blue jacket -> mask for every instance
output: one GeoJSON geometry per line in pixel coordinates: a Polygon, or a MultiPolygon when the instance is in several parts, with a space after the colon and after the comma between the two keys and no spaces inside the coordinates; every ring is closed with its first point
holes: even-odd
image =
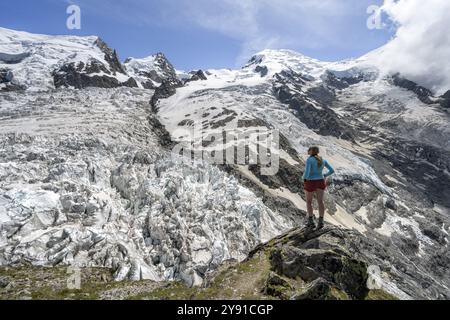
{"type": "Polygon", "coordinates": [[[319,169],[317,160],[314,156],[310,156],[306,161],[305,170],[303,175],[303,179],[306,180],[321,180],[331,175],[335,172],[331,165],[325,160],[324,159],[322,165],[319,169]],[[325,167],[329,170],[328,171],[324,176],[323,172],[324,167],[325,167]]]}

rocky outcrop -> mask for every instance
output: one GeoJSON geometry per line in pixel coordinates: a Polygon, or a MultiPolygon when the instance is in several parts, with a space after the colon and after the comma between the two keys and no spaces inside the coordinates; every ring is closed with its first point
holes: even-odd
{"type": "Polygon", "coordinates": [[[296,229],[269,243],[256,249],[252,254],[270,245],[270,261],[272,270],[279,276],[294,279],[300,278],[304,283],[304,289],[292,295],[293,299],[327,299],[332,297],[331,287],[354,299],[364,299],[368,293],[367,283],[368,277],[367,270],[368,264],[364,261],[355,257],[344,244],[347,238],[345,231],[330,226],[320,231],[313,231],[306,229],[296,229]]]}
{"type": "Polygon", "coordinates": [[[13,78],[13,75],[11,71],[7,69],[0,69],[0,84],[7,83],[11,82],[13,78]]]}
{"type": "Polygon", "coordinates": [[[0,265],[18,268],[25,265],[63,266],[74,265],[109,268],[116,280],[179,280],[190,286],[202,284],[206,275],[219,267],[223,261],[231,259],[243,260],[255,245],[284,231],[293,225],[278,212],[270,209],[232,176],[209,164],[198,166],[183,162],[170,154],[171,138],[149,107],[151,91],[133,88],[102,89],[88,88],[83,90],[72,89],[23,94],[11,93],[1,95],[2,116],[7,118],[9,131],[0,134],[0,160],[14,165],[0,166],[0,219],[0,265]],[[31,126],[36,120],[40,126],[31,126]]]}
{"type": "Polygon", "coordinates": [[[189,74],[192,74],[191,78],[187,79],[185,82],[190,82],[204,80],[202,81],[207,80],[207,78],[205,74],[202,70],[197,70],[199,71],[194,71],[189,74]]]}
{"type": "Polygon", "coordinates": [[[296,294],[291,297],[292,300],[336,300],[338,297],[334,296],[332,291],[333,287],[331,283],[326,280],[322,278],[318,278],[313,281],[307,284],[307,285],[303,291],[296,294]]]}
{"type": "Polygon", "coordinates": [[[136,87],[138,86],[135,80],[131,78],[124,82],[120,82],[102,63],[96,60],[92,60],[87,64],[80,62],[78,64],[72,63],[63,66],[53,72],[54,84],[56,88],[65,87],[72,87],[78,89],[90,87],[109,88],[115,88],[123,86],[130,87],[136,87]]]}
{"type": "Polygon", "coordinates": [[[354,84],[356,84],[364,80],[363,76],[361,75],[357,75],[352,77],[348,77],[344,76],[343,77],[339,77],[334,73],[330,71],[326,71],[326,72],[323,78],[324,78],[324,82],[329,86],[333,87],[337,89],[344,89],[354,84]]]}
{"type": "Polygon", "coordinates": [[[392,76],[392,82],[394,85],[408,90],[414,92],[421,101],[426,104],[431,104],[434,102],[429,98],[433,96],[432,92],[428,89],[421,86],[414,82],[403,77],[399,74],[396,74],[392,76]]]}
{"type": "Polygon", "coordinates": [[[0,62],[7,64],[15,64],[19,63],[31,55],[29,52],[17,53],[18,54],[5,53],[1,53],[0,51],[0,62]]]}
{"type": "MultiPolygon", "coordinates": [[[[419,270],[414,271],[405,257],[408,253],[399,254],[396,248],[397,244],[393,243],[385,244],[381,238],[377,240],[371,240],[372,235],[365,235],[353,230],[346,230],[328,225],[320,231],[312,231],[305,228],[297,228],[256,247],[249,255],[249,259],[263,252],[269,253],[270,269],[274,272],[266,282],[266,287],[274,286],[272,279],[281,278],[285,281],[276,280],[276,290],[270,289],[274,296],[278,297],[282,295],[291,299],[367,299],[374,293],[380,294],[380,290],[402,299],[448,299],[444,293],[433,297],[436,292],[446,290],[438,284],[430,282],[430,276],[439,274],[437,270],[433,271],[429,270],[418,277],[419,270]],[[419,290],[422,285],[426,286],[419,290]]],[[[441,266],[445,263],[448,255],[444,254],[441,259],[433,259],[434,263],[441,266]]],[[[416,267],[423,271],[424,263],[416,267]]],[[[441,272],[439,277],[446,277],[441,272]]]]}
{"type": "Polygon", "coordinates": [[[133,88],[139,87],[136,80],[130,77],[125,81],[118,79],[127,78],[127,74],[124,68],[120,62],[116,51],[110,48],[102,39],[98,38],[94,44],[103,52],[105,60],[107,64],[105,64],[95,58],[91,58],[87,61],[74,62],[62,65],[62,66],[52,72],[53,81],[56,88],[69,87],[80,89],[91,87],[106,88],[128,87],[133,88]]]}
{"type": "Polygon", "coordinates": [[[151,99],[150,103],[154,112],[157,112],[158,107],[157,107],[159,99],[165,99],[175,94],[176,93],[176,89],[183,86],[183,84],[178,80],[171,79],[169,80],[164,80],[160,86],[156,88],[154,94],[151,99]]]}
{"type": "MultiPolygon", "coordinates": [[[[369,263],[363,256],[362,250],[358,250],[356,238],[362,236],[334,227],[328,226],[318,232],[304,228],[296,228],[270,241],[255,248],[249,255],[250,260],[266,251],[270,264],[270,271],[265,282],[263,291],[266,295],[282,299],[309,300],[371,299],[374,288],[368,288],[368,282],[371,278],[368,271],[369,263]]],[[[384,298],[395,299],[393,295],[384,292],[384,298]]],[[[377,290],[384,291],[379,287],[377,290]]]]}
{"type": "Polygon", "coordinates": [[[118,56],[116,50],[111,49],[101,38],[98,38],[95,43],[105,55],[104,58],[108,63],[110,68],[114,74],[117,72],[124,74],[126,74],[126,72],[120,61],[118,56]]]}
{"type": "Polygon", "coordinates": [[[135,78],[141,85],[144,89],[155,89],[160,86],[164,82],[174,83],[179,82],[175,69],[163,53],[158,53],[154,55],[143,59],[128,58],[124,63],[124,65],[129,75],[135,78]]]}
{"type": "Polygon", "coordinates": [[[390,141],[389,148],[384,148],[373,152],[374,156],[384,161],[389,161],[395,169],[404,174],[412,183],[405,187],[415,194],[421,200],[423,204],[427,204],[429,199],[441,205],[450,206],[450,200],[447,195],[450,188],[450,180],[441,172],[447,172],[450,168],[450,152],[433,146],[397,137],[395,139],[391,137],[385,137],[386,141],[390,141]]]}
{"type": "Polygon", "coordinates": [[[7,69],[0,69],[0,91],[6,92],[9,91],[20,91],[25,89],[25,87],[14,83],[13,79],[14,77],[13,72],[7,69]]]}
{"type": "Polygon", "coordinates": [[[334,95],[332,91],[324,87],[309,90],[305,93],[302,89],[303,84],[308,80],[300,75],[293,72],[282,72],[276,76],[273,89],[274,96],[281,102],[289,105],[290,108],[295,111],[294,115],[309,128],[322,135],[329,135],[348,140],[354,141],[354,134],[350,128],[345,124],[333,110],[329,108],[331,103],[334,99],[334,95]]]}
{"type": "Polygon", "coordinates": [[[258,66],[260,65],[256,66],[255,71],[256,72],[260,74],[262,76],[260,77],[264,77],[268,74],[268,70],[267,66],[258,66]]]}
{"type": "Polygon", "coordinates": [[[109,47],[102,39],[98,38],[93,45],[98,47],[104,55],[105,64],[93,57],[86,61],[74,62],[64,64],[52,72],[55,88],[66,87],[70,87],[80,89],[90,87],[108,88],[127,87],[139,87],[135,79],[131,77],[127,77],[127,73],[118,58],[117,52],[109,47]],[[124,78],[129,78],[125,81],[121,80],[124,78]]]}

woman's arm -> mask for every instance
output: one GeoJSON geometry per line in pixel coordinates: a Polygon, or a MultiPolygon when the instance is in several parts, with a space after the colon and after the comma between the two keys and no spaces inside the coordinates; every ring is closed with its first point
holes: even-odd
{"type": "Polygon", "coordinates": [[[325,160],[324,164],[325,166],[328,170],[328,172],[323,176],[326,178],[330,176],[335,173],[335,172],[332,166],[325,160]]]}
{"type": "Polygon", "coordinates": [[[306,161],[305,168],[303,176],[303,180],[308,179],[310,175],[311,169],[311,162],[309,159],[306,161]]]}

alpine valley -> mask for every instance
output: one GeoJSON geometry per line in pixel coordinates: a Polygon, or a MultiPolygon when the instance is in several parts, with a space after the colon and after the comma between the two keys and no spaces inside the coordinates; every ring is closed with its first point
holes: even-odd
{"type": "MultiPolygon", "coordinates": [[[[383,47],[357,59],[325,63],[289,50],[265,50],[254,55],[241,69],[178,71],[162,53],[142,59],[128,58],[122,63],[117,53],[98,37],[46,36],[0,28],[0,299],[201,299],[450,299],[450,92],[438,94],[396,73],[385,73],[373,62],[383,47]],[[233,131],[257,126],[280,132],[279,171],[274,175],[262,175],[260,165],[226,164],[187,161],[171,151],[187,137],[181,133],[199,127],[204,135],[220,130],[233,131]],[[304,230],[306,203],[301,180],[308,146],[319,145],[324,156],[336,170],[326,196],[326,227],[320,231],[304,230]],[[66,289],[73,267],[81,269],[81,289],[66,289]]],[[[193,142],[193,152],[206,145],[193,142]]]]}

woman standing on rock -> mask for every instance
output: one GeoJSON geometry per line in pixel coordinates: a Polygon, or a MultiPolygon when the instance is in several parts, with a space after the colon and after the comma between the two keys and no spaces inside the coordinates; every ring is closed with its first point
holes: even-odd
{"type": "Polygon", "coordinates": [[[319,155],[319,147],[315,146],[311,146],[308,150],[309,157],[306,162],[305,169],[303,176],[305,193],[306,197],[308,218],[307,227],[310,228],[315,228],[312,202],[314,194],[316,194],[319,210],[319,219],[317,229],[323,228],[324,224],[324,220],[325,210],[323,198],[324,198],[324,192],[327,186],[326,178],[333,174],[334,170],[330,164],[319,155]],[[323,174],[323,170],[326,166],[328,170],[327,174],[323,174]]]}

